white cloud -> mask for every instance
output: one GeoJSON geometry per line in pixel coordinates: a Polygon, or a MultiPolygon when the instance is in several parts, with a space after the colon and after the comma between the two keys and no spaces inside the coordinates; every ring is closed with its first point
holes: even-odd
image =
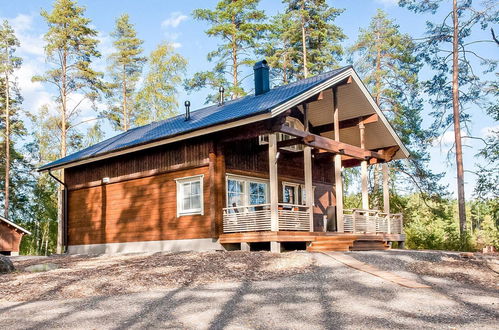
{"type": "Polygon", "coordinates": [[[15,32],[18,39],[20,43],[20,47],[18,50],[19,54],[24,55],[35,55],[43,58],[44,52],[44,47],[45,43],[43,39],[43,34],[39,34],[33,31],[34,16],[32,15],[20,14],[15,17],[8,20],[15,32]]]}
{"type": "Polygon", "coordinates": [[[182,44],[178,42],[172,42],[171,45],[176,49],[180,48],[181,46],[182,48],[182,44]]]}
{"type": "Polygon", "coordinates": [[[174,12],[170,14],[170,17],[161,22],[161,26],[165,28],[170,27],[171,27],[175,28],[179,26],[181,22],[187,20],[188,18],[188,16],[183,14],[180,12],[174,12]]]}

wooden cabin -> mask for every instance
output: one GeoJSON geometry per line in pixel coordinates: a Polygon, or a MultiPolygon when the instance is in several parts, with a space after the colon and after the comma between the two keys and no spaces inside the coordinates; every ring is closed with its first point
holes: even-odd
{"type": "Polygon", "coordinates": [[[24,235],[30,235],[30,232],[11,221],[4,217],[0,216],[0,254],[5,255],[9,255],[14,256],[19,255],[20,247],[21,240],[24,235]]]}
{"type": "Polygon", "coordinates": [[[408,157],[408,152],[374,101],[354,69],[350,66],[278,87],[269,89],[269,68],[264,60],[255,65],[255,94],[225,102],[222,94],[218,104],[191,112],[186,101],[186,114],[135,128],[42,167],[41,171],[64,170],[63,183],[66,191],[65,228],[65,242],[69,253],[107,253],[170,250],[214,250],[237,246],[243,249],[265,246],[278,253],[289,244],[299,243],[311,250],[385,249],[390,241],[403,242],[402,217],[389,211],[387,162],[408,157]],[[347,210],[343,208],[342,168],[361,166],[363,209],[347,210]],[[368,204],[367,167],[374,164],[383,164],[384,182],[384,210],[371,210],[368,204]]]}

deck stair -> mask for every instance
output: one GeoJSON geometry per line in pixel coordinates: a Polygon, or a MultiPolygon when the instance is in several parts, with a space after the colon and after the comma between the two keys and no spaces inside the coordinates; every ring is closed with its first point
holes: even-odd
{"type": "Polygon", "coordinates": [[[389,249],[389,244],[388,246],[381,236],[365,234],[363,235],[355,235],[338,235],[316,236],[315,238],[307,248],[307,251],[311,252],[326,251],[338,251],[342,252],[351,251],[384,250],[389,249]]]}

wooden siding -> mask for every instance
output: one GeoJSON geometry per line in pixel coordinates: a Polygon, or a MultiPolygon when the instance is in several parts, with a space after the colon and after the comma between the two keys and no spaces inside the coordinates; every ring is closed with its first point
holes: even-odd
{"type": "Polygon", "coordinates": [[[129,154],[67,169],[65,173],[66,182],[70,189],[77,189],[85,187],[100,186],[102,178],[109,177],[112,182],[117,182],[149,176],[179,170],[186,168],[193,168],[208,165],[209,152],[213,145],[209,139],[193,139],[191,140],[172,144],[129,154]]]}
{"type": "Polygon", "coordinates": [[[207,166],[188,170],[184,170],[94,187],[69,191],[68,245],[94,244],[179,239],[207,238],[212,237],[210,186],[209,168],[207,166]],[[204,215],[176,216],[176,178],[186,177],[200,174],[204,175],[203,185],[204,199],[204,215]]]}
{"type": "MultiPolygon", "coordinates": [[[[257,138],[246,140],[241,143],[232,143],[224,145],[226,164],[227,171],[234,169],[251,172],[264,173],[268,173],[268,145],[259,145],[257,138]]],[[[304,171],[303,152],[292,152],[280,150],[280,155],[278,161],[278,175],[285,177],[303,180],[304,176],[304,171]]],[[[334,166],[332,160],[328,158],[323,158],[319,159],[313,159],[313,168],[312,172],[314,182],[332,183],[334,178],[334,166]]]]}
{"type": "Polygon", "coordinates": [[[0,222],[0,252],[19,252],[19,248],[21,240],[23,234],[18,231],[12,227],[1,221],[0,222]]]}

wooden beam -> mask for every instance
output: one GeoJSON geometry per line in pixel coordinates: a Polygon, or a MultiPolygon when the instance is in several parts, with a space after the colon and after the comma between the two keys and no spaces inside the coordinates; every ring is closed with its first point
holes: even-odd
{"type": "Polygon", "coordinates": [[[277,143],[277,147],[280,148],[292,146],[300,144],[303,144],[303,138],[293,138],[291,139],[280,141],[277,143]]]}
{"type": "Polygon", "coordinates": [[[383,183],[383,208],[385,213],[390,213],[389,192],[389,181],[388,164],[384,163],[383,165],[382,163],[383,183]]]}
{"type": "MultiPolygon", "coordinates": [[[[369,209],[368,186],[367,160],[363,160],[361,163],[361,186],[362,204],[362,208],[366,210],[369,209]]],[[[363,122],[361,122],[360,124],[359,122],[360,144],[362,149],[365,149],[365,126],[363,122]]]]}
{"type": "MultiPolygon", "coordinates": [[[[342,154],[335,154],[334,159],[335,186],[336,211],[337,227],[337,232],[344,232],[343,203],[343,195],[342,166],[342,154]]],[[[340,133],[339,135],[340,128],[339,113],[337,93],[337,87],[333,87],[333,120],[334,136],[335,142],[340,143],[340,133]]]]}
{"type": "MultiPolygon", "coordinates": [[[[377,114],[373,114],[371,115],[358,117],[345,120],[339,122],[339,129],[343,129],[357,126],[358,124],[362,122],[366,124],[377,122],[379,118],[377,114]]],[[[320,134],[325,132],[334,131],[334,127],[333,123],[328,123],[330,124],[318,125],[320,126],[315,126],[313,132],[316,134],[320,134]]]]}
{"type": "MultiPolygon", "coordinates": [[[[312,149],[310,146],[306,145],[303,152],[304,158],[304,179],[305,185],[306,205],[308,208],[309,216],[310,232],[314,232],[313,211],[313,206],[314,200],[312,180],[312,149]]],[[[308,132],[309,128],[309,113],[308,109],[307,104],[304,104],[305,125],[304,126],[305,131],[308,132]]],[[[304,138],[304,142],[308,143],[313,135],[309,135],[304,138]]]]}
{"type": "Polygon", "coordinates": [[[315,148],[326,150],[333,153],[351,156],[361,160],[372,158],[378,158],[384,160],[383,156],[376,152],[363,149],[359,147],[336,141],[328,138],[313,134],[284,125],[279,128],[280,132],[296,137],[300,137],[304,139],[304,144],[308,145],[315,148]]]}
{"type": "Polygon", "coordinates": [[[269,136],[269,150],[268,148],[269,156],[269,171],[270,191],[271,227],[271,231],[278,231],[278,184],[277,161],[277,134],[272,132],[269,136]]]}

